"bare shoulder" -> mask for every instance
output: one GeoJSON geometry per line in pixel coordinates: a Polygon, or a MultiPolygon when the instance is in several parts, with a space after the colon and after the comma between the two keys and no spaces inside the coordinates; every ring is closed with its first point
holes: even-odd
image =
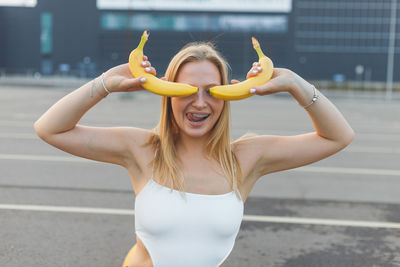
{"type": "Polygon", "coordinates": [[[119,164],[126,169],[130,177],[133,188],[136,195],[142,189],[151,173],[151,166],[150,164],[154,156],[154,142],[158,140],[158,136],[154,131],[132,127],[114,127],[106,129],[113,132],[108,135],[108,139],[102,141],[110,144],[112,146],[116,146],[111,143],[118,143],[118,146],[124,147],[120,149],[125,151],[122,164],[119,164]]]}
{"type": "Polygon", "coordinates": [[[253,135],[251,136],[244,136],[236,140],[232,144],[232,149],[235,156],[239,163],[242,175],[242,179],[240,188],[242,196],[246,199],[252,190],[256,183],[259,178],[265,174],[264,169],[267,164],[263,157],[263,153],[269,146],[275,142],[274,138],[273,136],[259,135],[253,135]]]}
{"type": "Polygon", "coordinates": [[[271,146],[278,141],[276,136],[266,135],[252,135],[250,136],[244,136],[232,142],[232,146],[233,152],[238,160],[243,173],[244,177],[251,176],[256,176],[253,178],[257,179],[263,173],[259,170],[257,168],[262,160],[266,149],[271,146]]]}

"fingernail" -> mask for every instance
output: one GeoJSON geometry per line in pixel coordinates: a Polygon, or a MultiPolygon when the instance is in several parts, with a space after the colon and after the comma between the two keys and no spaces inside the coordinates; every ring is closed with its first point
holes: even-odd
{"type": "Polygon", "coordinates": [[[262,67],[257,67],[257,70],[260,70],[258,71],[262,70],[262,67]]]}
{"type": "Polygon", "coordinates": [[[250,89],[250,93],[254,94],[256,91],[256,89],[252,88],[250,89]]]}
{"type": "Polygon", "coordinates": [[[253,70],[252,72],[253,74],[257,74],[257,70],[253,70]]]}
{"type": "Polygon", "coordinates": [[[149,72],[151,70],[150,67],[146,67],[145,70],[145,71],[149,72]]]}
{"type": "Polygon", "coordinates": [[[147,65],[145,61],[144,60],[141,64],[142,66],[146,66],[147,65]]]}
{"type": "Polygon", "coordinates": [[[140,82],[144,83],[144,81],[145,83],[147,79],[145,77],[141,77],[143,78],[140,78],[140,82]]]}

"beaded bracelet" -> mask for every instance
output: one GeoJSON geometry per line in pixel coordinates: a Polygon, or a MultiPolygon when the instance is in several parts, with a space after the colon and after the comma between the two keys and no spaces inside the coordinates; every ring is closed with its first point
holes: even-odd
{"type": "Polygon", "coordinates": [[[307,108],[317,101],[319,97],[318,93],[317,95],[317,91],[314,85],[313,87],[313,97],[310,103],[304,106],[301,107],[306,108],[307,108]]]}

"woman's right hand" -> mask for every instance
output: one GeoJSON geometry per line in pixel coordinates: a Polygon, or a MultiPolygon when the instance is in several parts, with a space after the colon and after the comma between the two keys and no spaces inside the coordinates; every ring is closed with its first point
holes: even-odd
{"type": "MultiPolygon", "coordinates": [[[[110,92],[129,92],[143,90],[142,84],[146,81],[144,77],[133,77],[130,71],[128,62],[125,64],[119,65],[110,69],[104,73],[104,81],[107,88],[110,92]]],[[[156,75],[156,71],[154,67],[151,67],[151,63],[148,60],[147,56],[143,56],[143,62],[141,65],[147,73],[151,74],[156,75]]]]}

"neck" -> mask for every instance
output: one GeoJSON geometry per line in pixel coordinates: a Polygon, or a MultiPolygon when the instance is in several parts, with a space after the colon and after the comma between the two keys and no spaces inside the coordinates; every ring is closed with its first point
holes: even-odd
{"type": "Polygon", "coordinates": [[[177,145],[177,150],[178,154],[182,155],[186,155],[190,154],[191,156],[200,157],[204,157],[206,154],[206,145],[208,140],[208,136],[200,137],[195,137],[195,138],[183,135],[181,135],[178,140],[177,145]]]}

